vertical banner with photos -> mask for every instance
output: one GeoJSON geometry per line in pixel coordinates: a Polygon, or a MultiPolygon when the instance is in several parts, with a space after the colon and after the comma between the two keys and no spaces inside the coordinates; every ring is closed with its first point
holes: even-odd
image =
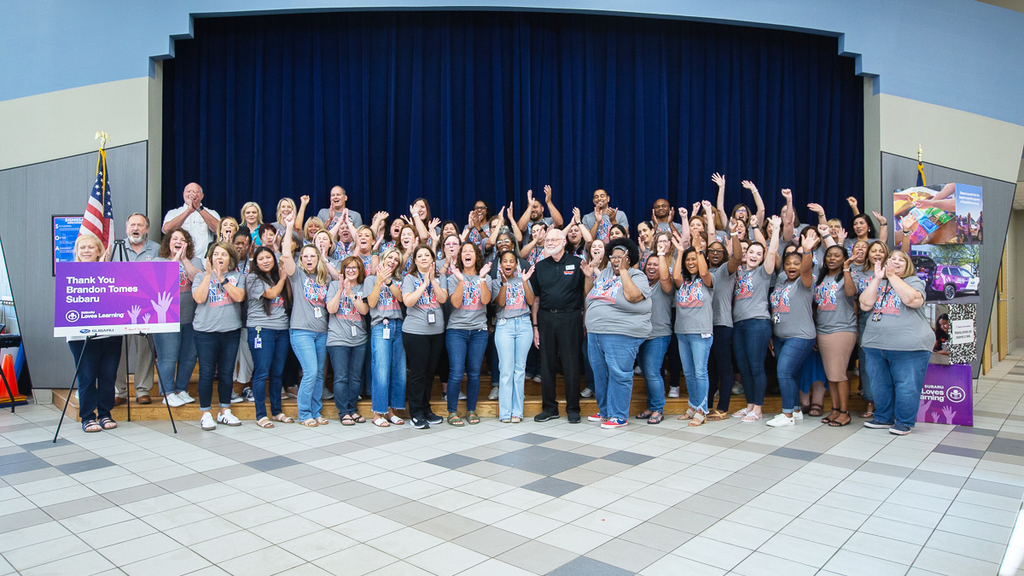
{"type": "Polygon", "coordinates": [[[894,191],[894,217],[897,247],[902,243],[905,230],[911,244],[910,254],[918,276],[926,285],[926,315],[935,333],[935,343],[923,389],[918,421],[971,426],[973,422],[972,380],[970,364],[977,358],[976,314],[980,298],[980,257],[983,238],[983,196],[981,187],[956,183],[950,183],[938,186],[920,186],[894,191]]]}

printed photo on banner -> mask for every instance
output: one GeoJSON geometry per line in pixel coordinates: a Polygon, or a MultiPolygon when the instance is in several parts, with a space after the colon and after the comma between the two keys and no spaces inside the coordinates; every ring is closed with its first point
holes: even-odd
{"type": "Polygon", "coordinates": [[[917,275],[925,284],[927,292],[925,296],[927,301],[932,302],[971,304],[980,304],[980,260],[981,246],[977,244],[957,245],[959,244],[938,246],[930,245],[911,245],[911,256],[917,275]]]}
{"type": "Polygon", "coordinates": [[[898,237],[907,229],[913,245],[981,244],[983,236],[983,213],[982,188],[978,186],[956,183],[934,186],[919,186],[896,190],[893,197],[895,225],[898,237]]]}

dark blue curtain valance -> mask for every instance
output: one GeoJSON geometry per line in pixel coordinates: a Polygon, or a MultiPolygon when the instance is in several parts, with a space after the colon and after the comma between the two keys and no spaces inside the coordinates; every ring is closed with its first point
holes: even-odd
{"type": "Polygon", "coordinates": [[[863,134],[862,86],[851,59],[838,56],[835,38],[752,28],[640,18],[543,13],[445,12],[353,12],[195,19],[195,39],[175,42],[175,58],[164,63],[164,209],[180,205],[183,185],[195,180],[205,188],[208,206],[234,216],[245,201],[257,200],[270,221],[278,198],[311,195],[314,208],[326,207],[329,187],[338,183],[348,189],[351,205],[365,214],[381,209],[403,213],[414,198],[427,197],[435,215],[464,221],[475,199],[484,198],[496,207],[515,200],[520,214],[526,191],[552,184],[559,208],[592,210],[591,193],[601,186],[634,221],[649,217],[654,199],[666,196],[675,206],[715,196],[711,173],[724,172],[728,181],[727,207],[750,198],[738,185],[743,178],[755,181],[773,213],[781,206],[778,189],[793,188],[802,220],[807,201],[822,203],[829,215],[849,216],[846,196],[863,197],[863,134]]]}

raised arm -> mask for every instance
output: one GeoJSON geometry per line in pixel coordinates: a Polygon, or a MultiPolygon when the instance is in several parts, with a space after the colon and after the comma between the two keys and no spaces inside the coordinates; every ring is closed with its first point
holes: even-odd
{"type": "Polygon", "coordinates": [[[563,216],[553,203],[552,198],[552,189],[550,185],[544,185],[545,201],[552,219],[554,225],[558,227],[562,226],[564,222],[563,216]]]}
{"type": "Polygon", "coordinates": [[[712,175],[712,181],[718,186],[717,199],[717,209],[722,222],[728,222],[729,218],[725,208],[725,176],[717,172],[712,175]]]}
{"type": "Polygon", "coordinates": [[[726,263],[729,274],[734,274],[742,262],[742,246],[739,234],[736,230],[737,227],[735,222],[730,222],[730,242],[732,249],[728,262],[726,263]]]}
{"type": "Polygon", "coordinates": [[[811,288],[814,282],[813,273],[813,252],[814,240],[809,236],[805,236],[802,242],[799,250],[802,254],[802,257],[799,270],[801,281],[806,288],[811,288]]]}
{"type": "Polygon", "coordinates": [[[772,216],[771,219],[773,226],[772,234],[768,249],[764,259],[764,264],[765,270],[769,275],[775,272],[776,268],[776,261],[778,256],[779,236],[781,225],[781,219],[777,216],[772,216]]]}
{"type": "Polygon", "coordinates": [[[294,224],[294,217],[290,216],[285,219],[286,228],[282,240],[282,252],[280,258],[280,264],[285,274],[290,277],[295,274],[295,264],[292,247],[292,236],[294,224]]]}
{"type": "Polygon", "coordinates": [[[781,189],[781,195],[785,198],[787,211],[786,218],[782,223],[783,228],[781,232],[781,238],[785,241],[789,241],[793,238],[794,232],[794,219],[795,213],[793,204],[792,191],[789,189],[781,189]]]}
{"type": "Polygon", "coordinates": [[[304,221],[304,216],[307,205],[308,206],[310,199],[308,195],[304,195],[300,197],[300,203],[295,216],[294,223],[294,228],[302,231],[302,225],[304,221]]]}
{"type": "Polygon", "coordinates": [[[764,221],[765,215],[765,206],[757,187],[750,181],[745,180],[740,184],[751,192],[755,205],[755,211],[754,216],[756,216],[759,221],[764,221]]]}

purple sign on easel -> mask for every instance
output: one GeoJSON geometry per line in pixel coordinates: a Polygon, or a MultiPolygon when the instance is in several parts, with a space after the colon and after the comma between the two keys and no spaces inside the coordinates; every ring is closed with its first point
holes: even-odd
{"type": "Polygon", "coordinates": [[[954,425],[973,426],[972,373],[972,367],[968,365],[952,365],[930,364],[927,369],[923,387],[916,421],[954,425]]]}
{"type": "Polygon", "coordinates": [[[112,335],[171,332],[179,331],[179,296],[180,292],[179,265],[175,262],[149,262],[56,263],[55,287],[54,336],[80,338],[91,335],[112,335]]]}

